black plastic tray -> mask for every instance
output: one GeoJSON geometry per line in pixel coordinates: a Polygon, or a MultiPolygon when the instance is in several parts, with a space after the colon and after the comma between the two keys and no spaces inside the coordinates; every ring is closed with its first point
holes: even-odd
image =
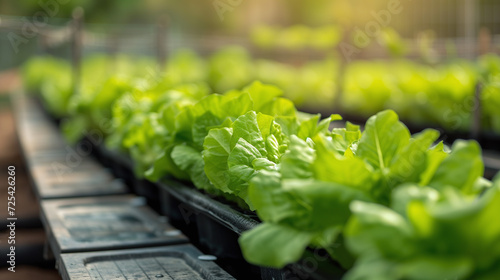
{"type": "MultiPolygon", "coordinates": [[[[484,177],[490,179],[491,179],[495,176],[500,172],[500,152],[489,151],[487,150],[483,150],[483,159],[485,167],[485,172],[484,177]]],[[[499,140],[498,145],[500,145],[500,141],[499,140]]]]}
{"type": "Polygon", "coordinates": [[[33,183],[35,187],[37,197],[41,199],[81,197],[120,194],[128,193],[128,189],[122,181],[113,177],[111,173],[100,165],[88,158],[84,158],[81,162],[74,167],[69,166],[63,162],[52,160],[34,165],[29,167],[33,183]]]}
{"type": "Polygon", "coordinates": [[[275,280],[296,279],[340,279],[345,271],[319,251],[308,250],[303,259],[297,263],[289,265],[281,270],[262,267],[257,267],[247,263],[242,256],[240,248],[237,240],[243,232],[251,229],[260,223],[254,213],[243,213],[229,203],[222,202],[182,183],[172,180],[164,180],[156,185],[161,189],[162,207],[162,214],[168,216],[172,224],[181,229],[193,240],[197,240],[197,244],[206,251],[218,257],[226,264],[225,268],[236,275],[238,279],[271,279],[275,280]]]}
{"type": "Polygon", "coordinates": [[[24,151],[31,153],[35,153],[41,150],[43,151],[54,150],[63,150],[67,145],[62,137],[58,132],[56,126],[44,112],[42,108],[32,98],[26,97],[22,92],[12,93],[12,101],[15,111],[16,127],[20,143],[24,151]]]}
{"type": "Polygon", "coordinates": [[[57,179],[48,181],[44,180],[36,180],[35,183],[37,192],[36,193],[38,200],[47,199],[70,198],[104,196],[111,195],[124,194],[128,193],[128,189],[123,182],[119,179],[114,178],[107,174],[100,175],[95,173],[88,172],[85,174],[81,173],[78,175],[71,175],[66,176],[62,179],[57,179]]]}
{"type": "Polygon", "coordinates": [[[37,128],[35,123],[27,123],[31,121],[23,119],[19,119],[17,126],[17,130],[19,138],[19,141],[24,151],[29,153],[33,153],[53,151],[53,152],[60,151],[65,151],[65,149],[68,145],[67,144],[56,130],[53,132],[46,131],[40,132],[41,128],[37,128]]]}
{"type": "Polygon", "coordinates": [[[54,122],[44,114],[39,105],[31,99],[21,95],[13,97],[17,111],[16,116],[18,137],[29,172],[31,182],[38,199],[79,197],[123,194],[129,191],[121,181],[117,180],[96,161],[91,159],[89,154],[70,147],[62,138],[54,122]]]}
{"type": "Polygon", "coordinates": [[[146,205],[143,198],[131,195],[107,196],[106,197],[50,200],[41,201],[41,216],[48,238],[50,246],[54,255],[58,256],[62,253],[96,251],[145,247],[186,243],[187,239],[181,232],[166,222],[146,205]]]}
{"type": "MultiPolygon", "coordinates": [[[[276,280],[295,279],[340,279],[345,271],[330,259],[316,253],[311,250],[306,253],[305,259],[279,270],[251,265],[244,260],[238,242],[240,234],[255,227],[260,223],[256,215],[252,212],[243,211],[233,203],[224,200],[201,192],[192,186],[176,180],[163,180],[157,183],[148,183],[150,187],[154,187],[159,194],[155,199],[160,199],[160,213],[168,218],[170,223],[181,230],[190,240],[194,244],[205,252],[217,256],[221,266],[238,279],[272,279],[276,280]],[[313,269],[308,268],[312,262],[313,269]]],[[[132,170],[133,164],[130,158],[117,152],[108,150],[102,145],[95,148],[97,158],[111,169],[116,176],[121,176],[126,181],[132,185],[132,189],[139,193],[143,184],[137,184],[142,181],[134,178],[132,170]]]]}
{"type": "Polygon", "coordinates": [[[65,153],[57,155],[41,156],[35,156],[28,158],[29,163],[28,165],[33,186],[38,199],[63,198],[124,194],[128,192],[128,189],[122,181],[112,176],[109,171],[97,162],[88,157],[81,158],[81,161],[71,164],[65,160],[65,153]]]}
{"type": "MultiPolygon", "coordinates": [[[[221,202],[219,198],[212,198],[188,185],[175,181],[165,181],[155,184],[136,178],[133,172],[133,163],[129,158],[118,153],[107,149],[101,144],[92,149],[95,155],[102,163],[110,168],[115,175],[121,178],[133,188],[134,192],[145,196],[149,204],[161,206],[161,213],[168,216],[172,224],[182,229],[193,242],[205,251],[218,257],[221,265],[239,279],[272,279],[276,280],[293,279],[340,279],[343,272],[334,262],[309,250],[303,260],[279,270],[253,266],[247,263],[242,256],[237,239],[241,233],[258,225],[259,221],[253,213],[244,213],[226,201],[221,202]]],[[[61,220],[58,208],[54,200],[43,202],[42,207],[44,213],[50,213],[51,217],[43,216],[49,237],[50,246],[56,255],[65,252],[81,251],[152,246],[153,242],[118,242],[119,244],[104,240],[99,240],[93,245],[80,243],[71,236],[61,220]]],[[[42,162],[53,155],[60,153],[60,149],[46,149],[37,160],[42,162]]],[[[97,207],[97,201],[82,203],[82,211],[97,207]]],[[[65,200],[65,207],[75,207],[76,200],[65,200]]]]}
{"type": "Polygon", "coordinates": [[[107,149],[104,145],[94,146],[93,150],[97,159],[101,161],[115,176],[124,180],[124,181],[136,195],[141,196],[146,198],[149,206],[159,212],[161,208],[160,201],[160,193],[158,188],[151,182],[142,178],[137,178],[134,174],[134,165],[132,161],[129,157],[125,156],[118,152],[107,149]]]}
{"type": "Polygon", "coordinates": [[[230,280],[235,279],[218,266],[212,261],[200,260],[203,256],[201,252],[191,245],[176,245],[174,246],[127,250],[81,253],[63,254],[58,267],[61,275],[64,280],[99,279],[159,279],[182,280],[230,280]]]}
{"type": "Polygon", "coordinates": [[[224,262],[227,270],[238,276],[237,279],[258,279],[261,273],[258,267],[248,264],[243,257],[237,240],[242,232],[251,229],[259,224],[254,214],[245,215],[227,204],[218,201],[195,189],[173,180],[166,180],[156,184],[161,191],[162,211],[161,213],[169,218],[172,224],[181,229],[197,245],[205,251],[218,257],[224,262]]]}

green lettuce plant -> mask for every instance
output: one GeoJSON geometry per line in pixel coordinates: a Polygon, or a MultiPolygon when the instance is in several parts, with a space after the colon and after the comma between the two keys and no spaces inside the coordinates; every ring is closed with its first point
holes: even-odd
{"type": "Polygon", "coordinates": [[[351,266],[353,260],[342,242],[345,226],[352,214],[351,205],[355,200],[385,205],[390,205],[393,190],[403,184],[413,183],[418,186],[433,186],[438,190],[448,185],[460,187],[460,195],[474,197],[487,186],[481,179],[483,169],[479,146],[474,142],[458,142],[449,153],[445,152],[442,143],[432,146],[438,135],[437,131],[427,130],[412,137],[406,127],[400,122],[393,111],[384,111],[369,119],[362,134],[359,127],[349,124],[343,129],[335,129],[330,132],[318,134],[305,140],[291,135],[289,149],[282,157],[280,165],[274,169],[261,172],[250,181],[248,192],[249,199],[263,223],[257,227],[243,234],[239,240],[245,258],[252,263],[267,266],[280,267],[300,259],[307,247],[327,249],[331,256],[347,268],[351,266]],[[281,248],[285,245],[279,239],[287,240],[285,251],[281,248]]]}

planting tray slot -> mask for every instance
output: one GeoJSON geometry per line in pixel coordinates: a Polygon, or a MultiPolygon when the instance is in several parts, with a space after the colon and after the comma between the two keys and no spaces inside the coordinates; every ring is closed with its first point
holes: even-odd
{"type": "Polygon", "coordinates": [[[94,196],[124,194],[128,192],[126,185],[120,180],[115,178],[104,168],[95,162],[85,157],[79,164],[74,167],[55,161],[40,162],[29,166],[31,179],[38,199],[61,198],[94,196]]]}
{"type": "Polygon", "coordinates": [[[63,279],[152,279],[185,280],[228,280],[235,279],[219,267],[212,261],[206,261],[200,260],[197,258],[203,254],[191,245],[174,245],[174,246],[127,250],[80,253],[62,254],[59,266],[59,270],[63,279]]]}
{"type": "Polygon", "coordinates": [[[150,207],[159,212],[161,211],[160,194],[158,187],[153,183],[144,179],[138,178],[134,175],[133,163],[131,159],[117,152],[105,148],[104,145],[93,146],[97,158],[105,165],[110,168],[113,174],[117,177],[123,179],[126,184],[130,186],[132,191],[138,196],[142,196],[146,198],[150,207]]]}
{"type": "Polygon", "coordinates": [[[60,253],[73,252],[81,252],[142,247],[187,243],[186,237],[178,230],[161,220],[159,216],[146,206],[143,198],[130,195],[104,197],[71,199],[49,200],[42,201],[42,217],[52,250],[57,257],[60,253]]]}
{"type": "Polygon", "coordinates": [[[90,158],[89,152],[82,149],[73,148],[64,141],[55,124],[43,111],[40,105],[32,98],[27,97],[21,93],[15,93],[12,98],[16,111],[17,130],[25,161],[30,171],[30,178],[36,194],[39,199],[95,196],[123,194],[128,192],[127,188],[121,181],[117,180],[98,163],[90,158]]]}
{"type": "Polygon", "coordinates": [[[120,179],[113,179],[112,180],[101,182],[84,182],[80,181],[74,182],[59,182],[42,186],[37,188],[37,196],[41,199],[73,198],[82,197],[92,197],[123,194],[128,193],[128,189],[120,179]]]}

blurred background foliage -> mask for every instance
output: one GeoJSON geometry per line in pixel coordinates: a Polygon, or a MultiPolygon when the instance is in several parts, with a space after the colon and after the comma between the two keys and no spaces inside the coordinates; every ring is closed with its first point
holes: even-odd
{"type": "MultiPolygon", "coordinates": [[[[255,79],[280,86],[295,103],[317,112],[320,107],[330,111],[334,105],[348,112],[362,112],[372,114],[387,108],[396,108],[401,117],[466,130],[472,121],[472,109],[462,105],[464,100],[474,95],[476,83],[482,70],[480,55],[500,51],[500,18],[494,13],[500,9],[500,0],[317,0],[313,1],[289,0],[183,0],[120,0],[74,0],[0,1],[0,18],[7,19],[12,16],[30,21],[47,5],[57,4],[57,13],[48,22],[62,24],[61,32],[41,32],[36,40],[29,40],[15,57],[12,42],[0,27],[0,69],[11,69],[35,54],[49,54],[68,60],[72,60],[72,38],[66,34],[66,41],[58,37],[72,25],[65,25],[76,7],[82,7],[86,13],[81,52],[84,58],[94,53],[140,55],[145,55],[158,59],[161,71],[166,57],[167,64],[177,60],[176,68],[190,69],[186,73],[204,76],[198,79],[208,83],[216,93],[242,87],[255,79]],[[460,119],[461,126],[450,123],[450,117],[443,119],[444,108],[457,113],[454,119],[460,119]],[[176,56],[176,50],[189,49],[201,58],[183,55],[176,56]],[[169,21],[167,30],[160,29],[156,24],[163,20],[169,21]],[[369,42],[365,45],[357,44],[363,35],[369,42]],[[167,34],[162,42],[159,34],[167,34]],[[343,43],[347,43],[351,49],[346,49],[343,43]],[[226,48],[235,45],[241,48],[226,48]]],[[[495,113],[495,118],[486,120],[488,126],[500,129],[500,119],[495,113]]],[[[488,78],[487,92],[497,92],[496,79],[488,78]]],[[[484,59],[489,65],[500,65],[494,55],[484,59]]],[[[57,85],[69,92],[69,84],[57,85]]],[[[491,98],[484,103],[499,104],[491,98]]],[[[17,34],[23,34],[18,27],[17,34]]]]}
{"type": "MultiPolygon", "coordinates": [[[[355,27],[363,28],[366,23],[374,19],[374,14],[383,10],[394,1],[402,7],[402,12],[396,15],[392,15],[390,25],[406,37],[414,37],[419,30],[434,29],[438,36],[446,37],[460,36],[464,31],[461,23],[468,8],[466,4],[469,0],[423,0],[419,1],[399,0],[325,0],[306,1],[300,0],[208,0],[204,1],[194,0],[175,1],[171,0],[110,0],[106,1],[90,0],[60,0],[61,4],[56,17],[68,18],[75,7],[82,6],[86,12],[86,22],[106,24],[111,23],[153,23],[167,14],[172,24],[186,32],[201,33],[238,33],[248,31],[255,25],[268,25],[287,26],[295,24],[302,24],[315,27],[327,24],[339,24],[348,29],[355,27]],[[427,8],[432,5],[432,9],[427,8]]],[[[58,0],[26,1],[0,0],[0,13],[4,15],[30,16],[41,10],[40,3],[54,2],[58,0]]],[[[480,14],[480,26],[485,25],[495,33],[499,31],[500,25],[494,14],[494,10],[499,6],[496,0],[478,0],[479,8],[476,12],[480,14]]]]}

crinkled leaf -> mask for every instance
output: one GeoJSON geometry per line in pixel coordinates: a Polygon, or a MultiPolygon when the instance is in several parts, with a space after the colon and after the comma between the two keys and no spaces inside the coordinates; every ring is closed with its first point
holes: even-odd
{"type": "Polygon", "coordinates": [[[301,139],[294,135],[292,135],[290,139],[290,143],[289,150],[285,153],[281,159],[281,171],[283,178],[302,178],[304,179],[311,178],[313,174],[311,169],[311,165],[314,159],[315,152],[305,141],[301,139]]]}

